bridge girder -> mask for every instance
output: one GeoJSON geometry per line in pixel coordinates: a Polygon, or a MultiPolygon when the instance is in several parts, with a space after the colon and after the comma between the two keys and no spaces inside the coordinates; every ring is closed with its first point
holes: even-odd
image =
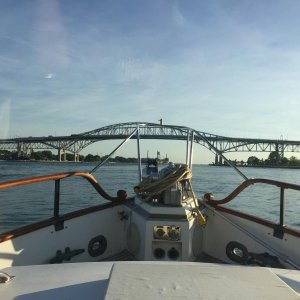
{"type": "Polygon", "coordinates": [[[63,149],[72,153],[78,153],[91,144],[100,141],[106,140],[125,139],[139,126],[139,134],[141,139],[153,139],[186,140],[188,135],[194,134],[194,142],[195,142],[209,149],[213,147],[222,153],[233,152],[270,152],[277,151],[282,154],[285,152],[300,152],[300,141],[289,141],[265,139],[258,139],[236,138],[226,137],[199,131],[183,126],[163,125],[152,123],[134,122],[110,125],[90,131],[78,134],[73,134],[69,136],[28,137],[21,138],[0,140],[0,150],[34,149],[39,150],[63,149]]]}

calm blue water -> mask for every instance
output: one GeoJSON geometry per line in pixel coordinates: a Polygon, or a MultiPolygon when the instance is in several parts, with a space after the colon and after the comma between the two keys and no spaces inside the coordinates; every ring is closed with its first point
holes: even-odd
{"type": "MultiPolygon", "coordinates": [[[[0,191],[0,232],[4,232],[30,223],[52,217],[53,213],[54,182],[34,184],[0,191]]],[[[194,165],[192,182],[195,193],[199,197],[208,192],[212,192],[216,199],[222,199],[244,180],[231,168],[223,167],[213,167],[202,165],[194,165]]],[[[279,188],[262,185],[256,185],[250,187],[227,206],[240,209],[239,210],[259,216],[272,221],[278,222],[279,208],[279,188]]],[[[90,171],[96,164],[90,163],[10,162],[0,162],[0,182],[29,177],[68,171],[90,171]]],[[[137,170],[137,165],[125,164],[111,164],[100,167],[94,175],[102,187],[114,197],[118,189],[126,189],[129,195],[133,195],[133,187],[138,183],[137,170]]],[[[64,213],[104,202],[87,182],[80,178],[72,178],[61,181],[61,212],[64,213]]],[[[248,178],[260,177],[300,184],[300,170],[294,169],[273,169],[251,168],[240,168],[248,178]]],[[[300,192],[288,191],[286,193],[286,224],[292,227],[300,228],[299,214],[300,210],[300,192]]]]}

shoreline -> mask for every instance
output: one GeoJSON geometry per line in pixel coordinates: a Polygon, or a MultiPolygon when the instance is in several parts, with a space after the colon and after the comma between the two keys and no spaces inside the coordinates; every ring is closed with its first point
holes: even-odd
{"type": "MultiPolygon", "coordinates": [[[[99,163],[99,161],[91,161],[87,162],[83,161],[76,162],[72,161],[60,161],[52,160],[54,161],[48,160],[1,160],[0,158],[0,162],[10,162],[19,163],[17,162],[24,163],[71,163],[75,164],[76,163],[84,163],[82,164],[89,163],[99,163]]],[[[274,168],[283,169],[300,169],[300,166],[290,166],[270,165],[265,166],[263,165],[234,165],[238,168],[261,168],[270,169],[274,168]]],[[[223,165],[215,164],[193,164],[196,165],[201,165],[215,167],[230,167],[230,165],[222,164],[223,165]]],[[[123,164],[136,164],[136,162],[108,162],[105,164],[109,165],[113,165],[118,164],[116,165],[123,164]]]]}
{"type": "MultiPolygon", "coordinates": [[[[271,165],[235,165],[236,167],[241,168],[274,168],[291,169],[300,169],[300,166],[289,166],[271,165]]],[[[218,167],[230,167],[230,165],[224,165],[208,164],[209,166],[218,167]]]]}

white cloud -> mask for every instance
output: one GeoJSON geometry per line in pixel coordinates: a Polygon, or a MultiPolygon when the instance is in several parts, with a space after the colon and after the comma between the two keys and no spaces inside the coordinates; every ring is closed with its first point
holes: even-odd
{"type": "Polygon", "coordinates": [[[51,79],[55,78],[55,74],[51,73],[47,73],[49,74],[46,74],[44,78],[47,79],[51,79]]]}

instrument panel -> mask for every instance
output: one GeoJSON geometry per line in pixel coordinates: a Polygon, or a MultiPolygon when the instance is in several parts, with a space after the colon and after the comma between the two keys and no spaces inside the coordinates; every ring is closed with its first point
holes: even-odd
{"type": "Polygon", "coordinates": [[[171,225],[157,225],[153,227],[153,238],[156,240],[177,241],[179,241],[181,238],[181,230],[179,226],[171,225]]]}

